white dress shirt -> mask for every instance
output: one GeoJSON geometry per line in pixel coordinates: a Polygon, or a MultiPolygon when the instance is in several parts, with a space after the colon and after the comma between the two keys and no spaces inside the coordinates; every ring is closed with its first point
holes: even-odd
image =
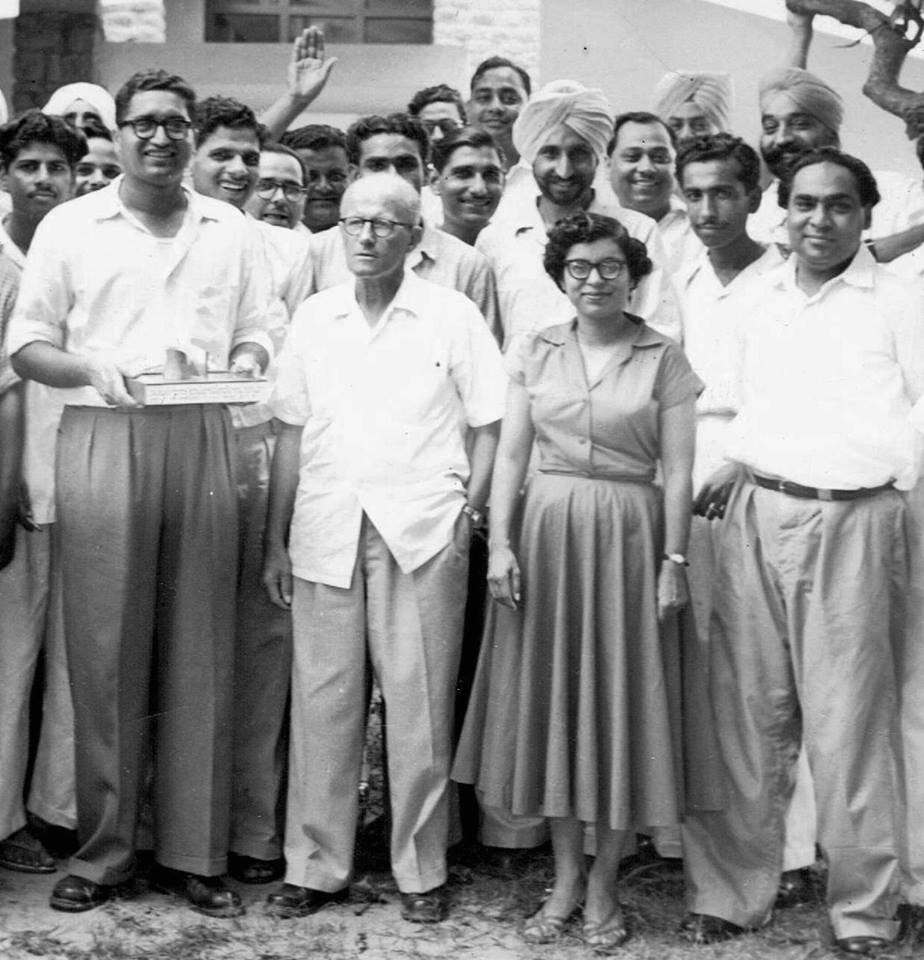
{"type": "Polygon", "coordinates": [[[383,317],[371,328],[356,301],[353,281],[313,295],[295,314],[287,343],[279,360],[279,372],[271,404],[276,416],[289,424],[303,425],[299,478],[289,542],[294,575],[307,580],[345,588],[351,584],[363,512],[368,514],[404,573],[417,569],[449,543],[464,500],[470,469],[465,447],[465,426],[477,427],[495,422],[503,416],[507,383],[498,347],[473,304],[460,293],[421,279],[410,270],[383,317]]]}
{"type": "MultiPolygon", "coordinates": [[[[573,305],[544,270],[543,259],[548,234],[538,207],[540,195],[534,181],[533,191],[520,193],[524,202],[508,206],[503,217],[496,215],[477,237],[476,246],[490,261],[496,278],[505,346],[515,337],[569,321],[573,316],[573,305]]],[[[679,338],[680,324],[675,294],[663,266],[667,260],[656,224],[651,218],[603,200],[596,196],[586,212],[608,215],[619,220],[631,236],[645,243],[655,269],[636,286],[627,308],[661,333],[675,339],[679,338]]]]}
{"type": "Polygon", "coordinates": [[[677,287],[681,298],[682,344],[694,370],[706,386],[697,401],[697,437],[693,484],[697,487],[724,462],[727,426],[738,411],[743,338],[742,334],[758,305],[762,288],[759,279],[784,261],[776,245],[770,245],[762,255],[725,285],[719,280],[704,247],[696,260],[688,264],[678,279],[677,287]]]}
{"type": "MultiPolygon", "coordinates": [[[[241,342],[253,342],[274,353],[267,331],[268,284],[260,269],[262,256],[249,223],[233,206],[186,190],[188,204],[180,231],[171,238],[156,237],[122,205],[119,194],[121,177],[108,187],[61,205],[49,212],[36,231],[24,271],[20,295],[9,330],[11,354],[32,341],[46,341],[74,355],[104,357],[133,372],[162,370],[167,348],[185,349],[193,345],[208,352],[216,368],[227,367],[230,351],[241,342]]],[[[105,406],[96,389],[85,387],[61,392],[68,404],[105,406]]]]}
{"type": "Polygon", "coordinates": [[[817,488],[848,489],[876,487],[894,480],[899,490],[912,488],[918,473],[920,438],[912,423],[912,408],[924,391],[924,327],[921,292],[878,266],[863,245],[847,269],[809,297],[795,283],[795,256],[765,276],[758,304],[744,330],[742,405],[728,432],[727,456],[760,472],[817,488]]]}

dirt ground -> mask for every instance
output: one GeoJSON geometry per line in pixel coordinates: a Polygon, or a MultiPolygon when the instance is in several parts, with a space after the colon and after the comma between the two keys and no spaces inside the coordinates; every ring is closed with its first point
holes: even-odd
{"type": "MultiPolygon", "coordinates": [[[[575,927],[555,945],[529,948],[518,936],[522,920],[537,907],[551,877],[551,858],[547,850],[519,858],[513,863],[484,864],[477,848],[455,858],[450,881],[452,911],[447,922],[427,927],[400,920],[398,893],[386,872],[358,876],[348,904],[333,906],[302,920],[278,921],[265,916],[261,904],[272,887],[238,887],[247,906],[247,915],[235,921],[213,920],[194,913],[179,899],[151,892],[140,881],[130,896],[84,914],[70,915],[49,910],[46,899],[57,876],[34,877],[0,870],[0,958],[14,960],[40,957],[52,960],[302,960],[462,958],[466,960],[514,960],[589,957],[575,927]]],[[[621,882],[621,894],[633,935],[620,954],[626,960],[823,960],[833,957],[822,905],[818,902],[781,911],[767,929],[719,946],[692,948],[674,935],[683,913],[683,883],[679,869],[649,864],[629,871],[621,882]]],[[[924,957],[924,946],[903,942],[882,958],[924,957]]]]}

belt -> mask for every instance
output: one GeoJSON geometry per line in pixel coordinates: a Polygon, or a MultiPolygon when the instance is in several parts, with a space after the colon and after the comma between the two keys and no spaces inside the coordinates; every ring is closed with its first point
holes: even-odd
{"type": "Polygon", "coordinates": [[[763,488],[798,498],[826,501],[849,501],[872,496],[893,488],[894,480],[875,487],[844,490],[830,489],[823,489],[805,486],[785,479],[767,477],[751,472],[750,476],[754,483],[763,488]]]}

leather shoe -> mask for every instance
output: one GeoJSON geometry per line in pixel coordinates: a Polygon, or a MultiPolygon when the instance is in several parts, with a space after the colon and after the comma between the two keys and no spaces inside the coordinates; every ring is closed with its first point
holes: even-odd
{"type": "Polygon", "coordinates": [[[401,915],[404,920],[417,923],[435,923],[444,920],[448,914],[448,907],[445,895],[445,887],[441,886],[423,893],[401,893],[401,915]]]}
{"type": "Polygon", "coordinates": [[[285,861],[281,858],[270,860],[265,860],[237,854],[229,854],[229,875],[237,881],[248,884],[265,884],[281,879],[285,873],[285,861]]]}
{"type": "Polygon", "coordinates": [[[54,873],[57,868],[56,862],[38,838],[28,828],[23,827],[0,842],[0,866],[10,870],[27,873],[40,874],[54,873]]]}
{"type": "Polygon", "coordinates": [[[775,904],[776,909],[783,909],[814,901],[816,898],[814,881],[811,871],[806,868],[784,871],[780,878],[775,904]]]}
{"type": "Polygon", "coordinates": [[[689,913],[682,921],[679,932],[680,936],[688,942],[697,945],[713,944],[723,942],[745,933],[745,929],[722,918],[705,914],[689,913]]]}
{"type": "Polygon", "coordinates": [[[113,888],[75,875],[67,875],[55,884],[49,902],[52,909],[74,913],[87,911],[99,906],[105,902],[111,897],[113,888]]]}
{"type": "Polygon", "coordinates": [[[192,909],[207,916],[217,918],[231,918],[239,916],[245,912],[239,895],[228,887],[221,876],[201,876],[156,865],[151,874],[151,884],[153,888],[163,892],[173,893],[186,899],[192,909]]]}
{"type": "Polygon", "coordinates": [[[285,883],[276,891],[269,894],[266,901],[266,913],[280,919],[288,919],[308,916],[328,905],[347,901],[349,894],[349,887],[332,892],[318,890],[285,883]]]}
{"type": "Polygon", "coordinates": [[[850,957],[865,956],[874,956],[892,946],[893,942],[884,938],[873,936],[854,936],[835,940],[835,946],[840,953],[850,957]]]}

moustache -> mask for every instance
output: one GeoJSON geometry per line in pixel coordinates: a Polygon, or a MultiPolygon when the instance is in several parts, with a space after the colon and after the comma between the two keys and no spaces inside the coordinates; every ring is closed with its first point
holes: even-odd
{"type": "Polygon", "coordinates": [[[767,148],[761,151],[766,165],[772,170],[780,170],[784,171],[792,167],[800,157],[810,152],[810,148],[796,145],[782,145],[767,148]]]}

